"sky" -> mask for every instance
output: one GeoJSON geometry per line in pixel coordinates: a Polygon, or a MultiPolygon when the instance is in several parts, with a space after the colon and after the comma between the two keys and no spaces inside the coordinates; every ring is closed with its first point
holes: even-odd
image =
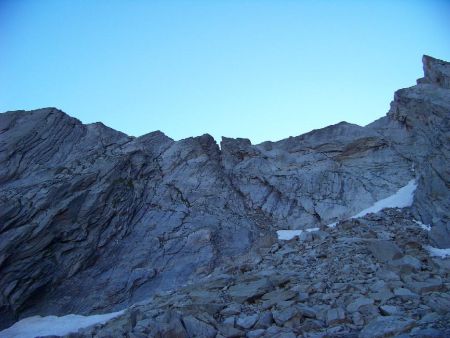
{"type": "Polygon", "coordinates": [[[425,0],[391,1],[271,1],[257,0],[190,1],[98,0],[94,1],[44,0],[0,0],[0,111],[56,107],[85,123],[100,122],[133,136],[139,136],[158,129],[176,140],[209,133],[220,142],[220,136],[249,138],[254,143],[277,140],[343,121],[365,125],[386,114],[395,90],[414,85],[416,79],[422,76],[421,55],[426,54],[450,61],[450,1],[425,0]]]}

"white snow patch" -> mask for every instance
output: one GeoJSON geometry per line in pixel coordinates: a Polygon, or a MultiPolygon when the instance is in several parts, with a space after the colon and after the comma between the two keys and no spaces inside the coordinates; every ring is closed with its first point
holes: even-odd
{"type": "Polygon", "coordinates": [[[320,229],[318,228],[308,228],[310,229],[300,230],[279,230],[277,231],[278,239],[281,240],[289,240],[293,239],[293,238],[301,235],[301,233],[305,231],[308,232],[318,231],[320,229]]]}
{"type": "Polygon", "coordinates": [[[279,230],[277,231],[278,239],[281,240],[288,240],[292,239],[297,236],[301,236],[299,235],[304,231],[302,230],[279,230]]]}
{"type": "Polygon", "coordinates": [[[48,316],[44,317],[38,316],[28,317],[17,322],[10,327],[0,332],[0,338],[33,338],[37,336],[43,336],[54,335],[59,336],[66,335],[70,333],[75,333],[80,329],[88,327],[97,324],[102,324],[111,319],[120,315],[125,311],[118,311],[118,312],[87,316],[71,314],[59,317],[57,316],[48,316]]]}
{"type": "MultiPolygon", "coordinates": [[[[402,208],[409,207],[412,205],[414,198],[414,193],[417,187],[416,179],[411,179],[407,185],[401,188],[394,194],[384,199],[380,200],[376,202],[371,206],[363,210],[357,214],[349,218],[359,218],[364,216],[370,213],[376,213],[386,208],[402,208]]],[[[326,226],[332,228],[336,227],[338,222],[334,222],[326,226]]]]}
{"type": "MultiPolygon", "coordinates": [[[[407,185],[401,188],[394,194],[384,199],[378,201],[368,208],[365,209],[350,218],[359,218],[364,216],[370,213],[376,213],[386,208],[402,208],[409,207],[412,205],[414,198],[414,193],[417,187],[416,179],[411,179],[407,185]]],[[[301,234],[302,230],[281,230],[277,231],[279,239],[284,240],[289,240],[301,234]]],[[[327,227],[332,228],[336,227],[338,222],[333,222],[335,223],[328,224],[327,227]]],[[[308,229],[306,231],[314,231],[316,230],[308,229]]],[[[428,225],[422,225],[425,227],[429,227],[428,225]]],[[[312,228],[315,229],[319,228],[312,228]]]]}
{"type": "Polygon", "coordinates": [[[442,249],[429,246],[425,246],[425,248],[429,251],[430,255],[430,256],[437,257],[446,258],[444,257],[450,256],[450,248],[442,249]]]}
{"type": "Polygon", "coordinates": [[[402,208],[409,207],[412,205],[414,197],[414,193],[417,187],[416,179],[411,179],[407,185],[401,188],[394,194],[384,199],[380,200],[376,202],[370,207],[362,211],[356,215],[350,218],[359,218],[364,216],[370,213],[376,213],[386,208],[402,208]]]}
{"type": "Polygon", "coordinates": [[[431,230],[431,226],[426,224],[423,224],[423,223],[416,220],[413,220],[415,223],[419,225],[419,227],[426,231],[430,231],[431,230]]]}
{"type": "Polygon", "coordinates": [[[335,228],[338,222],[333,222],[335,223],[328,224],[327,227],[331,228],[335,228]]]}

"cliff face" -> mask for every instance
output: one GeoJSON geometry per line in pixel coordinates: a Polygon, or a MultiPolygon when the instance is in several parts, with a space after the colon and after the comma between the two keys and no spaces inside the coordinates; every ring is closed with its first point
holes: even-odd
{"type": "Polygon", "coordinates": [[[436,246],[450,247],[450,63],[424,56],[424,76],[415,86],[397,91],[388,115],[363,128],[345,122],[279,141],[252,145],[249,140],[223,138],[220,148],[209,134],[176,142],[158,131],[134,139],[99,123],[86,125],[54,108],[0,113],[0,328],[20,318],[35,314],[89,313],[119,309],[141,300],[158,291],[172,289],[208,274],[216,267],[229,263],[236,257],[261,247],[269,247],[275,240],[275,230],[320,227],[346,218],[390,195],[414,178],[418,185],[410,212],[413,217],[433,226],[429,236],[436,246]]]}

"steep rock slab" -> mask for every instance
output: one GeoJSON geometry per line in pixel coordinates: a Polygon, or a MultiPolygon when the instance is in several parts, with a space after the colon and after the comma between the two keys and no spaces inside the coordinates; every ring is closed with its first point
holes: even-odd
{"type": "Polygon", "coordinates": [[[241,200],[222,173],[218,146],[209,134],[176,142],[158,132],[138,138],[132,138],[99,124],[85,126],[78,121],[55,109],[43,109],[37,111],[0,114],[1,133],[0,138],[0,180],[2,184],[0,188],[0,283],[2,291],[0,298],[1,317],[4,322],[11,322],[17,313],[32,314],[64,314],[69,312],[84,313],[117,309],[150,294],[155,290],[171,289],[187,282],[190,277],[207,273],[224,257],[231,257],[248,249],[261,232],[241,200]]]}
{"type": "Polygon", "coordinates": [[[450,191],[450,170],[448,165],[450,157],[450,88],[449,84],[450,64],[424,55],[423,59],[425,78],[419,79],[417,85],[409,88],[398,90],[395,95],[388,115],[368,126],[389,139],[391,147],[402,157],[410,161],[419,185],[416,192],[413,209],[418,218],[422,219],[425,224],[434,224],[431,234],[434,241],[441,247],[450,247],[450,191]]]}

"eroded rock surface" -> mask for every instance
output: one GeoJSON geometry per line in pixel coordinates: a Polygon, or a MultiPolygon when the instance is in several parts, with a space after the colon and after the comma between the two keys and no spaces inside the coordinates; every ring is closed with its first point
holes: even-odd
{"type": "Polygon", "coordinates": [[[130,307],[124,315],[113,320],[106,324],[83,330],[70,337],[107,337],[109,332],[115,332],[116,336],[145,337],[172,337],[165,334],[166,327],[173,325],[170,320],[174,315],[184,324],[186,317],[189,323],[196,322],[197,326],[185,325],[177,337],[206,337],[205,332],[215,332],[218,337],[391,337],[403,334],[407,337],[448,337],[450,333],[450,289],[450,268],[442,263],[450,259],[432,257],[425,248],[430,243],[426,231],[417,226],[409,212],[393,209],[387,209],[377,214],[372,214],[360,219],[340,222],[337,227],[324,229],[327,236],[305,242],[299,238],[275,243],[269,248],[262,248],[253,254],[242,256],[239,262],[217,268],[209,275],[191,284],[168,293],[160,293],[142,303],[130,307]],[[419,270],[403,269],[394,263],[402,258],[392,257],[388,259],[377,257],[370,247],[375,240],[385,241],[386,237],[406,255],[420,262],[419,270]],[[244,299],[233,297],[237,289],[250,296],[244,299]]]}
{"type": "MultiPolygon", "coordinates": [[[[223,138],[220,147],[209,134],[176,142],[158,131],[134,139],[99,123],[86,125],[54,108],[0,113],[0,329],[26,316],[73,313],[86,314],[118,310],[144,300],[157,312],[151,313],[145,307],[107,324],[102,330],[115,330],[114,324],[129,333],[138,326],[144,336],[160,330],[179,335],[212,335],[287,336],[316,331],[330,334],[359,331],[379,316],[406,316],[396,334],[410,329],[410,320],[424,317],[411,312],[408,303],[436,313],[435,324],[447,315],[448,265],[445,261],[434,262],[423,252],[422,243],[440,247],[450,247],[450,86],[449,63],[424,56],[425,77],[415,86],[397,91],[386,116],[365,127],[342,123],[284,140],[253,145],[248,140],[223,138]],[[342,221],[336,229],[326,229],[325,225],[346,219],[405,186],[412,178],[417,182],[413,205],[399,214],[389,212],[368,221],[374,227],[385,227],[382,235],[357,220],[342,221]],[[276,243],[275,230],[321,227],[322,231],[306,234],[299,242],[276,243]],[[407,235],[412,244],[398,243],[398,237],[389,235],[418,227],[414,220],[433,226],[429,233],[417,231],[407,235]],[[158,298],[155,293],[179,289],[174,295],[158,298]],[[244,258],[248,259],[240,265],[235,263],[244,258]],[[343,277],[352,274],[351,282],[343,277]],[[192,289],[180,288],[188,283],[192,289]],[[213,272],[214,278],[204,279],[213,272]]],[[[442,329],[434,324],[413,327],[442,329]]]]}

